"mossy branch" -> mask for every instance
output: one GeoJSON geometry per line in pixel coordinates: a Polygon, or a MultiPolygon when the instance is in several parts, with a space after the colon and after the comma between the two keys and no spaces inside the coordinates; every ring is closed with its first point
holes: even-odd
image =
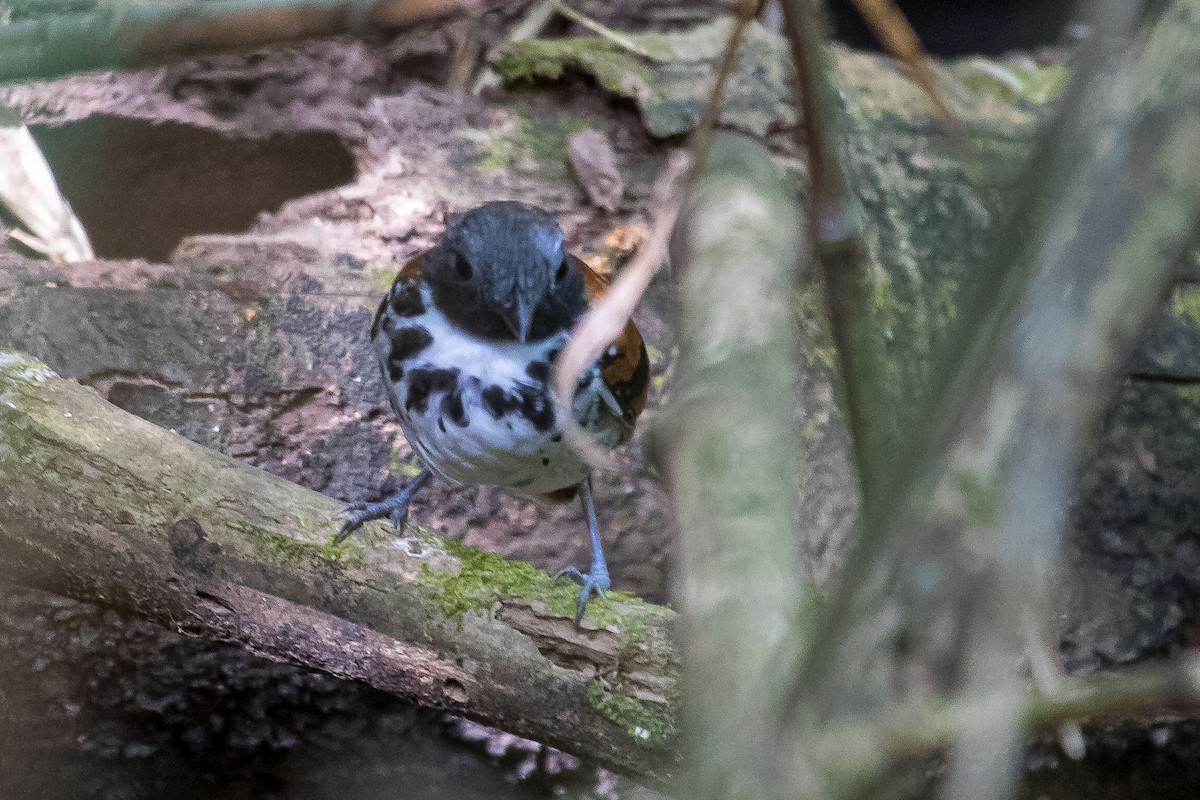
{"type": "Polygon", "coordinates": [[[91,602],[123,608],[192,634],[236,643],[250,651],[350,678],[577,753],[621,772],[662,779],[673,770],[677,661],[670,641],[674,613],[619,592],[593,601],[580,629],[571,622],[577,589],[538,570],[419,530],[401,539],[376,522],[355,540],[332,546],[338,510],[337,502],[197,445],[118,409],[77,383],[59,378],[41,363],[19,354],[0,351],[0,543],[5,553],[0,576],[91,602]]]}
{"type": "Polygon", "coordinates": [[[881,713],[875,721],[831,725],[816,745],[823,757],[835,758],[848,752],[863,752],[871,742],[870,749],[886,753],[893,759],[920,758],[947,748],[965,733],[987,731],[997,718],[1009,715],[1015,708],[1025,730],[1048,732],[1068,721],[1081,720],[1094,725],[1135,721],[1149,725],[1156,720],[1177,718],[1180,712],[1191,715],[1200,703],[1200,654],[1186,653],[1172,659],[1087,677],[1065,679],[1058,691],[1052,694],[1038,693],[1023,685],[1007,689],[997,689],[944,701],[892,706],[881,713]]]}
{"type": "Polygon", "coordinates": [[[55,15],[0,26],[0,82],[22,79],[55,77],[77,71],[104,68],[126,68],[212,51],[255,47],[275,42],[342,33],[358,34],[389,30],[477,6],[473,0],[210,0],[190,3],[115,3],[89,13],[55,15]]]}
{"type": "Polygon", "coordinates": [[[685,661],[684,719],[689,761],[687,798],[795,797],[778,774],[777,699],[790,677],[778,668],[777,655],[790,635],[805,587],[796,540],[800,442],[794,421],[795,380],[800,348],[792,304],[803,247],[803,227],[779,222],[800,217],[798,196],[776,170],[768,151],[749,140],[725,134],[717,138],[682,213],[673,241],[680,312],[678,380],[667,433],[655,439],[662,444],[680,531],[682,638],[685,661]]]}

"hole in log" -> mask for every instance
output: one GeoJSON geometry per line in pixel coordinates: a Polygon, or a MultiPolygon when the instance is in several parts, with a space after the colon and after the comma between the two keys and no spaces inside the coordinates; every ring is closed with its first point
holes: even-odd
{"type": "Polygon", "coordinates": [[[324,132],[279,134],[259,139],[239,138],[181,123],[160,123],[99,115],[59,126],[31,125],[31,132],[50,164],[61,190],[82,222],[97,255],[102,258],[138,258],[164,262],[183,237],[197,234],[246,231],[260,213],[278,209],[285,201],[349,183],[355,178],[354,158],[335,134],[324,132]]]}
{"type": "Polygon", "coordinates": [[[447,697],[454,702],[462,704],[466,702],[468,698],[465,686],[458,680],[454,678],[448,678],[444,680],[443,686],[447,697]]]}
{"type": "MultiPolygon", "coordinates": [[[[897,5],[910,22],[927,50],[932,54],[948,57],[971,54],[995,55],[1016,49],[1031,50],[1056,43],[1076,9],[1076,4],[1055,0],[1007,0],[1003,3],[992,0],[898,0],[897,5]]],[[[857,48],[879,49],[879,44],[853,5],[843,0],[828,5],[836,37],[843,42],[857,48]]]]}

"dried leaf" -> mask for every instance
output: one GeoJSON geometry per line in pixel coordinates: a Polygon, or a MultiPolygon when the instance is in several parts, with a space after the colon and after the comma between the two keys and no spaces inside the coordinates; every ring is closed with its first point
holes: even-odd
{"type": "Polygon", "coordinates": [[[624,183],[617,169],[615,152],[605,135],[593,129],[573,134],[568,141],[568,158],[575,173],[587,193],[592,204],[611,213],[616,211],[624,194],[624,183]]]}
{"type": "Polygon", "coordinates": [[[10,235],[53,261],[66,262],[92,260],[94,254],[82,225],[59,190],[49,166],[28,130],[10,109],[0,120],[0,204],[7,208],[27,230],[10,232],[10,235]]]}

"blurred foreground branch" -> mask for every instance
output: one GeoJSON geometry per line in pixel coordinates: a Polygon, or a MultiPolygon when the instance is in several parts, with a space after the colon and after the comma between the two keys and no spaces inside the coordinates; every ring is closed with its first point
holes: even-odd
{"type": "Polygon", "coordinates": [[[1124,669],[1080,679],[1066,678],[1057,692],[1048,696],[1021,685],[1010,690],[994,689],[954,701],[895,706],[874,723],[831,728],[819,746],[827,757],[834,758],[849,751],[860,751],[864,740],[873,740],[877,750],[896,760],[925,756],[942,750],[964,735],[986,733],[998,718],[1009,718],[1012,708],[1019,708],[1022,728],[1031,732],[1052,731],[1067,721],[1080,720],[1095,724],[1136,721],[1148,726],[1164,719],[1177,719],[1181,711],[1190,716],[1200,703],[1200,654],[1189,653],[1168,661],[1124,669]]]}
{"type": "MultiPolygon", "coordinates": [[[[1071,144],[1050,143],[1045,151],[1070,158],[1039,166],[1058,181],[1041,183],[1034,231],[1013,231],[996,272],[980,282],[1004,290],[985,298],[961,324],[965,341],[939,404],[918,416],[930,424],[900,436],[885,426],[893,414],[878,405],[888,378],[878,333],[867,321],[869,277],[853,258],[830,259],[827,247],[821,253],[833,331],[846,386],[846,403],[863,489],[862,530],[827,613],[821,617],[793,687],[796,732],[831,730],[871,716],[875,656],[890,657],[881,647],[882,612],[890,607],[919,642],[935,619],[951,628],[962,708],[996,693],[1007,698],[982,720],[962,727],[944,789],[946,798],[1007,798],[1019,774],[1021,745],[1034,706],[1016,672],[1026,644],[1022,619],[1049,620],[1049,582],[1056,574],[1058,537],[1070,501],[1078,460],[1130,354],[1135,338],[1168,289],[1175,266],[1200,225],[1200,162],[1186,154],[1200,151],[1200,1],[1182,0],[1169,6],[1140,46],[1124,48],[1114,64],[1111,50],[1085,62],[1095,71],[1079,75],[1086,101],[1069,97],[1061,112],[1070,116],[1050,128],[1073,138],[1071,144]],[[915,617],[899,598],[901,580],[923,575],[926,615],[915,617]]],[[[843,218],[846,192],[835,162],[836,119],[816,117],[828,92],[805,3],[785,4],[802,87],[811,95],[805,106],[816,220],[825,225],[843,218]]],[[[872,735],[854,742],[856,782],[885,780],[893,749],[872,735]]]]}
{"type": "Polygon", "coordinates": [[[804,122],[801,145],[806,149],[811,183],[809,194],[810,232],[823,280],[831,332],[838,351],[839,368],[865,516],[872,516],[894,458],[902,446],[896,410],[888,405],[887,394],[878,390],[889,378],[886,350],[872,315],[875,284],[860,229],[862,217],[857,198],[852,193],[842,162],[842,128],[840,106],[829,56],[824,41],[824,22],[820,5],[806,0],[786,0],[782,3],[797,77],[798,102],[804,122]]]}
{"type": "Polygon", "coordinates": [[[62,14],[0,26],[0,81],[55,77],[77,71],[104,68],[129,68],[205,52],[256,47],[275,42],[346,33],[359,35],[393,29],[476,7],[478,0],[209,0],[185,3],[110,3],[91,13],[62,14]]]}
{"type": "Polygon", "coordinates": [[[366,545],[329,543],[337,523],[337,502],[197,445],[107,404],[92,390],[55,376],[38,361],[0,350],[0,544],[5,552],[0,576],[90,602],[120,607],[190,634],[232,642],[252,652],[356,680],[586,756],[615,770],[655,778],[672,772],[676,665],[669,640],[672,612],[617,593],[592,602],[581,630],[572,625],[575,585],[553,581],[543,572],[424,533],[397,540],[388,528],[365,530],[366,545]]]}
{"type": "MultiPolygon", "coordinates": [[[[1169,6],[1140,48],[1134,48],[1115,74],[1088,76],[1100,90],[1102,115],[1094,129],[1082,129],[1093,141],[1111,143],[1090,152],[1064,182],[1051,188],[1049,211],[1027,249],[1016,254],[1033,266],[1024,299],[992,360],[989,378],[979,386],[955,443],[933,471],[925,527],[954,533],[980,561],[972,571],[973,595],[965,644],[965,689],[979,693],[1016,683],[1016,661],[1024,647],[1021,620],[1031,607],[1040,620],[1052,619],[1050,586],[1058,571],[1060,532],[1071,502],[1079,459],[1143,328],[1170,288],[1176,267],[1200,223],[1200,63],[1200,1],[1182,0],[1169,6]]],[[[963,739],[954,757],[946,790],[947,798],[1006,798],[1005,785],[1016,785],[1023,733],[1020,702],[978,736],[963,739]]]]}
{"type": "Polygon", "coordinates": [[[792,302],[804,240],[802,226],[780,222],[800,219],[801,211],[794,190],[779,177],[767,151],[748,141],[727,135],[716,140],[685,208],[673,242],[681,310],[679,376],[669,430],[661,438],[680,531],[681,581],[677,594],[683,614],[684,715],[688,792],[690,798],[790,797],[775,772],[777,698],[788,677],[778,669],[778,657],[804,590],[796,538],[799,441],[794,425],[795,371],[799,355],[792,302]]]}

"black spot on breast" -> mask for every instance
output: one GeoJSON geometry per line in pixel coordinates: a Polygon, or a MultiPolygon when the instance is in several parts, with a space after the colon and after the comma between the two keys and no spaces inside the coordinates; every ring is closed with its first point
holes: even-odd
{"type": "Polygon", "coordinates": [[[550,364],[545,361],[532,361],[526,368],[526,373],[533,379],[540,382],[546,382],[550,375],[550,364]]]}
{"type": "Polygon", "coordinates": [[[391,333],[391,348],[389,354],[389,364],[405,361],[423,350],[431,344],[433,339],[429,332],[421,326],[406,326],[391,333]]]}
{"type": "Polygon", "coordinates": [[[395,314],[407,317],[416,316],[425,313],[425,307],[420,294],[418,284],[412,280],[404,283],[397,283],[393,288],[391,294],[390,307],[395,314]]]}
{"type": "Polygon", "coordinates": [[[542,432],[549,430],[554,426],[554,411],[546,394],[536,388],[523,386],[520,390],[521,400],[519,411],[533,426],[537,431],[542,432]]]}
{"type": "Polygon", "coordinates": [[[550,363],[553,364],[556,360],[560,352],[559,348],[548,350],[545,356],[545,360],[550,363]]]}
{"type": "Polygon", "coordinates": [[[516,409],[520,406],[521,398],[499,386],[494,385],[484,388],[480,394],[481,399],[485,406],[495,419],[499,419],[506,413],[516,409]]]}
{"type": "Polygon", "coordinates": [[[555,433],[550,437],[550,441],[556,443],[561,442],[564,436],[560,433],[555,433]]]}
{"type": "Polygon", "coordinates": [[[547,466],[550,464],[550,460],[548,457],[544,457],[540,460],[543,466],[547,466]]]}
{"type": "Polygon", "coordinates": [[[457,384],[458,371],[453,369],[429,369],[422,368],[410,370],[408,377],[408,391],[405,404],[406,409],[415,413],[424,413],[428,408],[428,403],[430,395],[436,392],[453,392],[457,384]]]}
{"type": "MultiPolygon", "coordinates": [[[[464,410],[461,393],[456,390],[447,394],[443,400],[441,406],[441,413],[444,418],[448,418],[451,422],[460,427],[468,427],[468,422],[464,410]]],[[[439,426],[443,423],[439,417],[439,426]]]]}

